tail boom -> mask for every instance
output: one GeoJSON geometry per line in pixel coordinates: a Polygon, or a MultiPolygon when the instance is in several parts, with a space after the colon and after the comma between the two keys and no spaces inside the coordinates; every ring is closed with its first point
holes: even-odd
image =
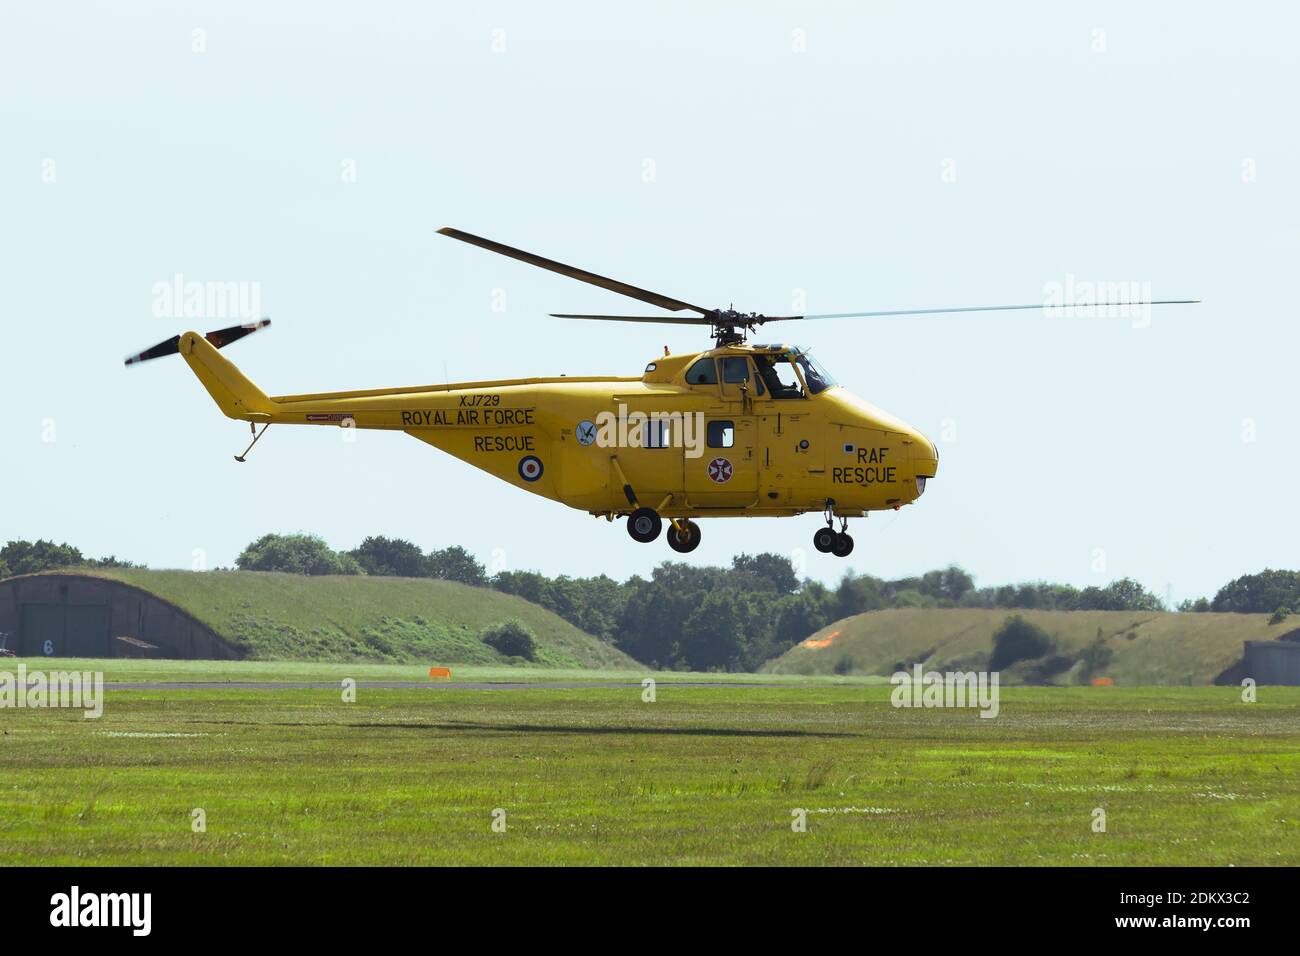
{"type": "Polygon", "coordinates": [[[272,421],[279,407],[199,332],[189,331],[179,337],[178,351],[225,415],[230,418],[251,421],[272,421]]]}

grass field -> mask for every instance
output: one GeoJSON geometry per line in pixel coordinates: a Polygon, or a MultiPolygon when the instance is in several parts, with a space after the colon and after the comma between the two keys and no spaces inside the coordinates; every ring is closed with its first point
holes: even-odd
{"type": "Polygon", "coordinates": [[[998,718],[982,720],[974,711],[893,709],[888,687],[799,681],[787,686],[658,687],[657,702],[643,703],[641,686],[503,690],[359,690],[356,703],[343,703],[338,690],[113,690],[99,721],[65,710],[0,710],[0,861],[9,864],[345,864],[412,863],[777,864],[1300,864],[1300,688],[1260,688],[1258,703],[1243,704],[1235,688],[1004,688],[998,718]],[[792,809],[807,811],[807,833],[791,832],[792,809]],[[1107,813],[1107,833],[1092,833],[1093,810],[1107,813]],[[206,813],[206,833],[191,832],[191,811],[206,813]],[[505,810],[506,832],[492,832],[492,813],[505,810]]]}
{"type": "MultiPolygon", "coordinates": [[[[1242,657],[1244,640],[1273,640],[1296,627],[1294,621],[1271,625],[1267,614],[1096,611],[1050,611],[960,608],[956,609],[893,609],[869,612],[837,621],[811,636],[812,644],[803,643],[763,666],[772,673],[831,674],[837,669],[846,673],[886,675],[918,661],[935,670],[983,668],[989,657],[994,632],[1014,613],[1047,631],[1063,654],[1076,655],[1099,637],[1110,659],[1099,674],[1124,685],[1207,684],[1242,657]]],[[[1073,684],[1082,676],[1077,667],[1052,678],[1053,683],[1073,684]]],[[[1015,668],[1003,673],[1003,682],[1016,682],[1018,676],[1015,668]]]]}

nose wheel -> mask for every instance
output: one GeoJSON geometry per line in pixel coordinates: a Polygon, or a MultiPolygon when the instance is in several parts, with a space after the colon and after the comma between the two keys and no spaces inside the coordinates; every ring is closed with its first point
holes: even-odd
{"type": "Polygon", "coordinates": [[[825,516],[827,526],[819,529],[814,535],[813,543],[816,550],[822,553],[830,553],[842,558],[852,553],[854,546],[853,538],[847,533],[847,519],[840,517],[841,527],[839,531],[835,531],[833,524],[835,518],[832,501],[828,501],[825,516]]]}

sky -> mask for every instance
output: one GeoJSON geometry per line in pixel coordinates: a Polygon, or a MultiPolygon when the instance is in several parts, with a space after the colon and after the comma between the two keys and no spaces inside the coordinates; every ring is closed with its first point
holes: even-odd
{"type": "Polygon", "coordinates": [[[224,353],[270,394],[549,374],[636,375],[654,355],[708,347],[707,336],[689,327],[564,322],[548,311],[635,312],[638,303],[436,235],[447,224],[690,301],[769,312],[831,312],[1041,302],[1055,283],[1132,282],[1155,298],[1202,298],[1202,304],[1153,310],[1151,320],[1019,313],[834,320],[782,326],[778,337],[810,348],[845,387],[929,434],[941,451],[940,472],[917,505],[851,522],[857,548],[846,562],[810,548],[819,517],[708,521],[692,564],[726,564],[738,552],[788,553],[807,576],[833,583],[848,568],[893,579],[956,562],[986,585],[1044,579],[1084,586],[1129,576],[1176,602],[1265,567],[1296,567],[1298,442],[1294,377],[1300,334],[1292,279],[1300,243],[1300,129],[1294,121],[1300,12],[1275,4],[809,3],[220,3],[4,4],[0,29],[0,539],[47,537],[158,567],[226,567],[262,533],[311,531],[343,550],[373,533],[408,538],[429,549],[461,544],[491,567],[625,578],[675,556],[662,541],[638,546],[621,527],[520,491],[400,433],[273,428],[244,465],[236,463],[248,426],[225,418],[179,359],[124,369],[122,358],[177,332],[231,324],[168,314],[157,289],[173,281],[244,282],[274,326],[224,353]]]}

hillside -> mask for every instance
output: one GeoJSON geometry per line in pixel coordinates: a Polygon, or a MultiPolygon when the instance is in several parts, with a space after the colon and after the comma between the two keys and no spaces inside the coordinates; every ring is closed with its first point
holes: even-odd
{"type": "Polygon", "coordinates": [[[230,571],[199,572],[134,569],[82,569],[77,572],[113,578],[151,592],[185,610],[215,630],[253,660],[358,660],[452,664],[501,664],[507,661],[478,639],[482,629],[515,617],[533,630],[538,645],[536,667],[637,668],[636,662],[611,646],[582,631],[547,610],[525,600],[493,590],[437,580],[384,577],[314,577],[277,573],[230,571]]]}
{"type": "MultiPolygon", "coordinates": [[[[1174,684],[1207,684],[1242,657],[1243,640],[1272,640],[1294,627],[1294,622],[1270,626],[1267,615],[1196,613],[1094,611],[1046,611],[994,609],[892,609],[864,613],[835,622],[763,667],[773,673],[814,674],[849,673],[887,676],[900,667],[922,662],[927,669],[980,669],[988,662],[993,634],[1011,614],[1018,614],[1053,636],[1061,652],[1075,657],[1100,636],[1111,660],[1095,673],[1125,685],[1174,684]]],[[[1075,683],[1084,677],[1078,665],[1052,678],[1053,683],[1075,683]]],[[[1024,673],[1012,667],[1002,678],[1007,683],[1024,682],[1024,673]]]]}

